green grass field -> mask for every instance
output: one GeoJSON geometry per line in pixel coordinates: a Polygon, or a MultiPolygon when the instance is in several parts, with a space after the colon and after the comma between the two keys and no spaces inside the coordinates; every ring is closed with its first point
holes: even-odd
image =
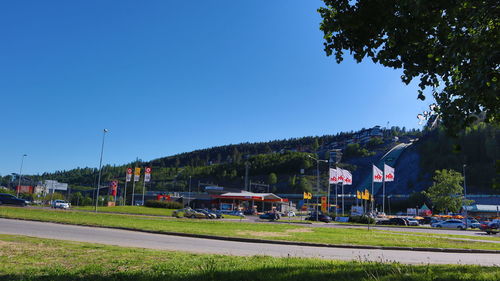
{"type": "Polygon", "coordinates": [[[349,262],[299,258],[278,258],[259,256],[245,257],[199,254],[192,254],[180,252],[160,251],[56,240],[33,238],[22,236],[0,235],[0,280],[8,281],[19,280],[33,281],[52,280],[91,280],[95,281],[122,280],[144,281],[149,280],[202,281],[224,281],[228,280],[255,281],[289,281],[306,280],[310,281],[335,280],[412,280],[416,281],[431,280],[470,280],[479,281],[500,280],[500,268],[496,267],[437,265],[404,265],[396,263],[384,263],[360,261],[349,262]]]}
{"type": "MultiPolygon", "coordinates": [[[[113,207],[97,207],[98,212],[120,213],[129,214],[149,215],[160,216],[172,216],[173,209],[155,208],[140,206],[117,206],[113,207]]],[[[80,206],[78,207],[73,207],[73,209],[77,210],[94,211],[96,207],[92,206],[80,206]]]]}
{"type": "Polygon", "coordinates": [[[84,212],[6,207],[0,207],[0,217],[9,218],[19,218],[33,220],[57,222],[72,224],[128,228],[142,230],[212,235],[227,237],[238,237],[268,239],[333,244],[388,246],[419,247],[455,248],[468,249],[485,249],[500,250],[500,243],[490,243],[461,240],[448,239],[452,234],[445,237],[437,235],[405,234],[392,233],[391,231],[369,230],[362,228],[317,228],[287,224],[268,224],[210,220],[178,219],[155,217],[147,217],[117,214],[84,212]]]}
{"type": "MultiPolygon", "coordinates": [[[[138,206],[116,206],[112,207],[97,207],[98,212],[107,213],[131,214],[143,215],[158,216],[172,216],[174,209],[154,208],[150,207],[138,206]]],[[[96,207],[90,206],[80,206],[76,207],[71,208],[75,210],[86,211],[94,211],[96,207]]],[[[235,216],[228,215],[224,215],[224,219],[239,219],[239,217],[235,216]]]]}

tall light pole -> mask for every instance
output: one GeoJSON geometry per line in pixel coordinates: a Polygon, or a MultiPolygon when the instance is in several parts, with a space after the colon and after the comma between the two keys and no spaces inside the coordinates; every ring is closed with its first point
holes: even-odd
{"type": "Polygon", "coordinates": [[[20,167],[19,178],[17,190],[17,197],[19,197],[19,193],[21,186],[22,171],[24,159],[27,155],[28,154],[23,154],[22,157],[21,165],[20,167]]]}
{"type": "MultiPolygon", "coordinates": [[[[313,157],[308,154],[307,156],[312,159],[316,161],[317,165],[317,192],[319,192],[320,188],[320,179],[319,166],[319,162],[323,162],[327,163],[329,162],[328,160],[324,160],[318,159],[314,157],[313,157]]],[[[318,213],[317,206],[316,204],[316,215],[318,218],[318,213]]],[[[317,203],[318,205],[318,202],[317,203]]]]}
{"type": "Polygon", "coordinates": [[[101,150],[99,167],[98,182],[96,193],[96,197],[95,212],[97,212],[98,200],[100,186],[101,178],[102,162],[103,152],[104,146],[105,136],[108,131],[109,130],[105,129],[103,131],[102,143],[101,150]]]}
{"type": "MultiPolygon", "coordinates": [[[[465,170],[466,164],[463,164],[463,171],[464,187],[464,198],[466,202],[467,198],[466,200],[467,193],[466,184],[466,177],[465,170]]],[[[465,226],[466,230],[468,226],[468,219],[467,210],[467,206],[464,206],[465,214],[465,226]]]]}

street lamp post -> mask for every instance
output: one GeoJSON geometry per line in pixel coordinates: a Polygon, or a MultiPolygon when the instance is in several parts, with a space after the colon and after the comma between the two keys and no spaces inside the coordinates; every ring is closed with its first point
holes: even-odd
{"type": "Polygon", "coordinates": [[[105,129],[103,131],[102,143],[101,150],[99,167],[98,182],[96,193],[96,197],[95,212],[97,212],[98,203],[98,199],[100,186],[101,178],[102,166],[102,162],[103,152],[104,146],[105,136],[108,131],[109,130],[105,129]]]}
{"type": "MultiPolygon", "coordinates": [[[[463,164],[463,170],[464,188],[464,200],[466,201],[467,192],[466,185],[466,177],[465,170],[466,164],[463,164]]],[[[468,212],[466,204],[464,204],[465,218],[465,227],[467,230],[468,226],[468,212]]],[[[465,201],[464,203],[466,203],[465,201]]]]}
{"type": "Polygon", "coordinates": [[[188,200],[188,206],[190,206],[191,192],[191,181],[192,177],[190,175],[189,178],[189,185],[188,200]]]}
{"type": "Polygon", "coordinates": [[[23,154],[22,157],[21,165],[20,167],[19,178],[17,190],[17,197],[19,197],[19,193],[21,186],[22,171],[24,159],[27,155],[28,154],[23,154]]]}
{"type": "MultiPolygon", "coordinates": [[[[309,155],[306,155],[310,158],[316,161],[317,165],[317,180],[316,178],[317,184],[317,192],[319,192],[320,188],[320,179],[319,166],[319,162],[323,162],[327,163],[330,161],[326,160],[323,160],[315,158],[309,155]]],[[[317,199],[316,208],[316,221],[318,218],[318,201],[317,199]]]]}

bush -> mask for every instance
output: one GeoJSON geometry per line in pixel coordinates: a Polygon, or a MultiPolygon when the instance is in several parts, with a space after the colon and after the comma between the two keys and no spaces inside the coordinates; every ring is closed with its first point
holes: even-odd
{"type": "Polygon", "coordinates": [[[160,208],[175,209],[179,209],[183,208],[183,207],[182,203],[177,202],[173,201],[166,201],[152,200],[148,200],[145,202],[145,206],[147,207],[160,208]]]}
{"type": "Polygon", "coordinates": [[[373,224],[375,223],[375,219],[367,216],[350,216],[349,218],[349,222],[365,224],[373,224]]]}

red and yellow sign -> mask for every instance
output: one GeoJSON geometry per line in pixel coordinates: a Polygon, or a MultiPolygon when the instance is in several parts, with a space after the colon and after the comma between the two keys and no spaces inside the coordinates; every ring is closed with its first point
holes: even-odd
{"type": "Polygon", "coordinates": [[[326,196],[322,196],[321,199],[321,211],[323,212],[327,212],[328,207],[327,206],[327,198],[326,196]]]}

